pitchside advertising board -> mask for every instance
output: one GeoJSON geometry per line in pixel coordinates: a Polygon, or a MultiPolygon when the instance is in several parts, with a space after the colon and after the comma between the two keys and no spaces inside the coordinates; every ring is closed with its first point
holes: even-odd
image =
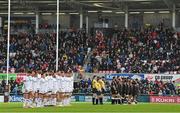
{"type": "Polygon", "coordinates": [[[177,88],[180,88],[180,74],[145,74],[144,78],[145,76],[145,79],[149,79],[147,80],[152,81],[158,80],[159,82],[160,80],[166,82],[174,81],[177,88]]]}
{"type": "Polygon", "coordinates": [[[114,76],[115,77],[123,77],[128,78],[141,80],[144,79],[144,74],[105,74],[106,81],[107,80],[112,80],[114,76]]]}
{"type": "Polygon", "coordinates": [[[163,81],[171,81],[180,82],[180,74],[145,74],[145,78],[146,78],[150,81],[160,80],[163,81]]]}
{"type": "Polygon", "coordinates": [[[180,97],[178,96],[150,96],[150,102],[153,103],[180,103],[180,97]]]}
{"type": "MultiPolygon", "coordinates": [[[[17,81],[18,83],[23,81],[26,75],[27,77],[27,74],[25,73],[15,73],[11,74],[10,72],[8,79],[11,80],[12,79],[17,81]]],[[[7,74],[5,73],[0,73],[0,81],[4,79],[6,80],[7,78],[7,74]]]]}
{"type": "Polygon", "coordinates": [[[23,102],[23,96],[21,95],[12,95],[14,96],[10,96],[9,101],[12,102],[23,102]]]}
{"type": "MultiPolygon", "coordinates": [[[[92,102],[92,96],[79,96],[77,97],[79,98],[75,98],[78,96],[75,97],[76,96],[71,96],[71,102],[92,102]]],[[[23,102],[23,96],[21,95],[12,95],[11,97],[10,95],[9,102],[23,102]]],[[[109,96],[104,96],[103,101],[105,102],[109,102],[111,99],[111,97],[109,96]]],[[[4,97],[3,96],[1,97],[0,95],[0,102],[4,102],[4,97]]]]}
{"type": "Polygon", "coordinates": [[[4,102],[4,96],[0,96],[0,102],[4,102]]]}

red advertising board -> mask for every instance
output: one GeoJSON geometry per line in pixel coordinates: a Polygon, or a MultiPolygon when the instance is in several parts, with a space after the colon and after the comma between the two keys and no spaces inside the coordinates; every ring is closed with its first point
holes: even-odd
{"type": "Polygon", "coordinates": [[[180,103],[180,96],[150,96],[150,102],[155,103],[180,103]]]}
{"type": "Polygon", "coordinates": [[[23,81],[26,75],[27,77],[27,74],[25,73],[18,73],[17,75],[16,82],[20,83],[23,82],[23,81]]]}

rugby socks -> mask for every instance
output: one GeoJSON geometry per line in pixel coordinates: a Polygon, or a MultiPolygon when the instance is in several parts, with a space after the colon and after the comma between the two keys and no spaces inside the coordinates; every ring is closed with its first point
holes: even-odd
{"type": "Polygon", "coordinates": [[[67,102],[67,97],[65,100],[65,105],[66,107],[68,103],[67,102]]]}
{"type": "Polygon", "coordinates": [[[65,103],[66,101],[66,105],[67,107],[69,103],[68,102],[68,98],[66,98],[65,103]]]}
{"type": "Polygon", "coordinates": [[[52,103],[53,106],[57,105],[56,104],[57,99],[55,98],[53,98],[52,103]]]}
{"type": "Polygon", "coordinates": [[[29,107],[33,107],[33,99],[29,99],[29,107]]]}
{"type": "Polygon", "coordinates": [[[122,104],[122,99],[118,99],[118,104],[122,104]]]}
{"type": "Polygon", "coordinates": [[[59,103],[58,101],[58,106],[63,106],[63,102],[61,100],[59,103]]]}
{"type": "Polygon", "coordinates": [[[24,99],[23,107],[25,108],[28,107],[28,99],[24,99]]]}
{"type": "Polygon", "coordinates": [[[103,103],[103,98],[101,98],[99,99],[101,106],[103,103]]]}
{"type": "Polygon", "coordinates": [[[59,99],[57,99],[56,105],[58,106],[62,106],[62,101],[59,99]]]}
{"type": "Polygon", "coordinates": [[[113,98],[111,100],[111,104],[121,104],[122,103],[121,99],[113,98]]]}
{"type": "Polygon", "coordinates": [[[27,99],[27,107],[30,107],[30,99],[27,99]]]}
{"type": "Polygon", "coordinates": [[[52,96],[49,100],[49,105],[53,105],[53,99],[52,96]]]}
{"type": "Polygon", "coordinates": [[[117,103],[117,98],[114,99],[115,103],[116,105],[117,103]]]}
{"type": "Polygon", "coordinates": [[[68,100],[68,105],[70,105],[71,101],[71,97],[69,97],[68,100]]]}
{"type": "Polygon", "coordinates": [[[43,102],[46,107],[48,105],[47,100],[47,98],[45,98],[43,102]]]}
{"type": "Polygon", "coordinates": [[[35,107],[39,106],[38,105],[39,99],[37,98],[35,98],[35,107]]]}
{"type": "Polygon", "coordinates": [[[96,99],[96,106],[98,103],[98,99],[96,99]]]}
{"type": "Polygon", "coordinates": [[[62,105],[65,106],[66,104],[65,99],[66,101],[65,97],[62,101],[62,105]]]}
{"type": "Polygon", "coordinates": [[[43,107],[43,105],[42,98],[39,98],[38,107],[43,107]]]}
{"type": "Polygon", "coordinates": [[[95,105],[95,98],[93,96],[92,101],[93,105],[95,105]]]}
{"type": "Polygon", "coordinates": [[[64,107],[65,106],[69,106],[70,104],[71,98],[67,98],[63,99],[62,103],[64,107]]]}
{"type": "Polygon", "coordinates": [[[36,107],[43,107],[43,105],[42,98],[37,98],[36,105],[36,107]]]}
{"type": "Polygon", "coordinates": [[[114,98],[112,96],[111,103],[112,104],[114,104],[114,98]]]}

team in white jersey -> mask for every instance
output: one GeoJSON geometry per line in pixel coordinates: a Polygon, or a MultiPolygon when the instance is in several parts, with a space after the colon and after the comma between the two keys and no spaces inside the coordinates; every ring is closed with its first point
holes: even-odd
{"type": "Polygon", "coordinates": [[[28,73],[24,80],[24,108],[40,107],[51,106],[65,106],[70,105],[70,101],[73,90],[73,85],[74,81],[73,79],[73,75],[70,71],[66,73],[62,72],[52,73],[54,72],[48,73],[36,72],[28,73]]]}

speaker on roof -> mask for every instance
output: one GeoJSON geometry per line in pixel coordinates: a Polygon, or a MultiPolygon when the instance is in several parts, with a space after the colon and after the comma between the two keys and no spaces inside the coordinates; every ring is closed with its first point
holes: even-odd
{"type": "Polygon", "coordinates": [[[109,19],[106,18],[104,21],[105,23],[109,23],[109,19]]]}

